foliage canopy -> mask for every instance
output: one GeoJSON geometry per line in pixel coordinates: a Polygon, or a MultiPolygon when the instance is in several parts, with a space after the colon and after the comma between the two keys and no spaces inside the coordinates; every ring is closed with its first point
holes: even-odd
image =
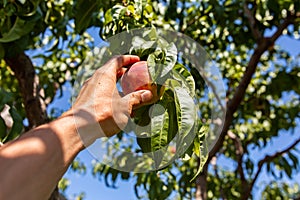
{"type": "MultiPolygon", "coordinates": [[[[192,0],[121,0],[104,1],[100,0],[50,0],[46,1],[36,0],[20,0],[14,1],[0,0],[0,111],[9,106],[8,114],[0,114],[0,142],[6,142],[13,139],[26,130],[55,118],[62,112],[55,110],[46,116],[46,109],[58,93],[63,96],[62,86],[67,82],[73,84],[76,78],[78,68],[95,44],[91,35],[87,32],[88,28],[100,28],[99,35],[104,39],[126,30],[137,28],[154,26],[162,29],[178,31],[190,37],[202,45],[221,70],[227,90],[227,111],[224,126],[218,141],[209,154],[207,163],[195,181],[190,181],[197,172],[199,161],[195,155],[187,161],[180,160],[157,173],[137,174],[118,171],[96,162],[91,173],[98,177],[103,177],[107,186],[114,186],[118,179],[136,178],[135,189],[137,197],[152,199],[166,199],[171,195],[177,195],[179,199],[190,198],[208,199],[219,198],[234,199],[238,198],[243,199],[253,198],[255,186],[260,184],[259,175],[265,171],[272,182],[263,186],[262,198],[269,199],[280,196],[284,199],[300,197],[297,185],[290,185],[281,180],[285,177],[292,179],[299,170],[299,136],[291,134],[299,122],[300,69],[299,64],[300,0],[285,0],[281,1],[271,0],[242,1],[228,0],[217,1],[213,0],[196,1],[192,0]],[[257,161],[253,156],[253,150],[263,151],[280,135],[296,138],[280,150],[269,153],[257,161]],[[282,36],[296,42],[290,48],[299,51],[292,53],[276,44],[278,38],[282,36]],[[231,169],[224,168],[218,163],[225,158],[234,165],[231,169]]],[[[74,170],[86,170],[82,162],[76,160],[72,166],[74,170]]]]}

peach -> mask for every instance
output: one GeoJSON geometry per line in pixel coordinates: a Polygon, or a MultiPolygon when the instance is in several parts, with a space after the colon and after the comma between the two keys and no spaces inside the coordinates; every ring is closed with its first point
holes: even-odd
{"type": "Polygon", "coordinates": [[[151,89],[151,85],[152,81],[148,70],[147,62],[145,61],[141,61],[135,63],[128,69],[126,71],[123,75],[121,79],[121,86],[124,94],[126,95],[132,92],[139,90],[143,90],[144,89],[153,91],[151,89]]]}
{"type": "Polygon", "coordinates": [[[126,95],[132,92],[140,90],[149,90],[153,93],[153,97],[152,101],[147,103],[147,104],[151,104],[157,102],[162,95],[165,87],[161,87],[159,94],[158,94],[157,90],[157,86],[152,80],[148,70],[148,66],[146,61],[140,61],[135,63],[129,68],[126,71],[123,75],[121,79],[121,86],[124,94],[126,95]]]}
{"type": "Polygon", "coordinates": [[[175,154],[176,152],[176,147],[175,146],[171,146],[170,145],[169,150],[171,154],[175,154]]]}

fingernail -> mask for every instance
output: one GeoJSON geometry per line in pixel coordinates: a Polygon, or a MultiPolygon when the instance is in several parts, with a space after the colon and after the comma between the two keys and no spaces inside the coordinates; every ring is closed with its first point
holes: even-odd
{"type": "Polygon", "coordinates": [[[142,101],[143,102],[147,102],[151,100],[153,96],[152,93],[148,90],[144,90],[146,91],[143,91],[141,95],[142,101]]]}

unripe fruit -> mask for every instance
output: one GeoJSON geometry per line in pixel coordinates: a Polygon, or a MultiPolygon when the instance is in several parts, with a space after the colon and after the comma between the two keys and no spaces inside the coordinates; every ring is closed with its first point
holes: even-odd
{"type": "Polygon", "coordinates": [[[135,63],[130,67],[130,68],[126,70],[121,79],[121,86],[124,94],[126,95],[135,91],[142,90],[149,90],[153,93],[153,98],[151,102],[148,102],[148,104],[154,103],[159,100],[160,96],[162,95],[163,87],[162,88],[159,96],[157,93],[157,85],[153,83],[153,82],[149,73],[147,63],[146,61],[140,61],[135,63]]]}

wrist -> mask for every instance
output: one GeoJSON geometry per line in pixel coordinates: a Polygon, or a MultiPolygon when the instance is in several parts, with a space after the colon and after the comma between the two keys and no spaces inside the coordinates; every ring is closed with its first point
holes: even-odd
{"type": "Polygon", "coordinates": [[[85,147],[83,142],[79,134],[78,134],[76,125],[74,121],[74,117],[71,111],[69,110],[61,115],[61,116],[49,124],[52,129],[62,137],[61,139],[64,141],[65,140],[69,140],[67,141],[71,143],[72,146],[73,144],[76,150],[77,148],[79,152],[80,151],[84,149],[85,147]]]}
{"type": "Polygon", "coordinates": [[[102,137],[106,137],[100,125],[94,116],[88,112],[82,109],[71,109],[65,113],[62,117],[68,117],[72,122],[74,131],[80,139],[82,144],[85,148],[92,144],[97,139],[102,137]]]}

